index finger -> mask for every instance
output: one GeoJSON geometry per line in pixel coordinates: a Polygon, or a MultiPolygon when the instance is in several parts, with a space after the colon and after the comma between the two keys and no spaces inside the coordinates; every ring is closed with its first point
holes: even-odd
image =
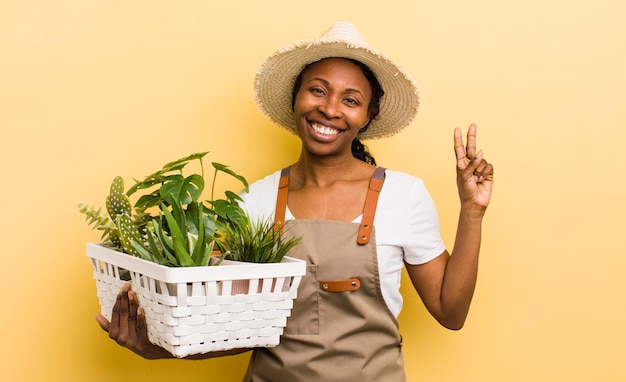
{"type": "Polygon", "coordinates": [[[109,337],[117,341],[119,340],[120,336],[125,335],[127,331],[128,303],[128,292],[130,289],[130,284],[124,284],[117,296],[112,312],[111,320],[109,330],[109,337]]]}
{"type": "Polygon", "coordinates": [[[475,124],[470,124],[467,135],[467,139],[466,154],[467,155],[469,159],[473,159],[476,155],[476,134],[477,128],[475,124]]]}
{"type": "Polygon", "coordinates": [[[466,157],[466,153],[464,145],[462,136],[461,129],[457,127],[454,131],[454,149],[457,161],[458,162],[464,160],[466,157]]]}

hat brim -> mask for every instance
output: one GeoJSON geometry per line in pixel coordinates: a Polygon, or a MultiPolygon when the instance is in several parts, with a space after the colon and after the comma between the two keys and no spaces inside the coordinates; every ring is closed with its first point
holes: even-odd
{"type": "Polygon", "coordinates": [[[312,41],[297,42],[281,49],[266,59],[257,73],[255,80],[254,97],[262,112],[276,123],[295,133],[295,122],[291,105],[293,86],[298,75],[307,65],[325,58],[336,57],[354,59],[368,66],[375,74],[385,93],[381,100],[379,114],[370,124],[369,128],[357,137],[364,139],[373,139],[391,136],[408,126],[415,116],[419,106],[419,94],[417,86],[405,70],[391,61],[381,54],[365,47],[354,46],[344,42],[312,41]]]}

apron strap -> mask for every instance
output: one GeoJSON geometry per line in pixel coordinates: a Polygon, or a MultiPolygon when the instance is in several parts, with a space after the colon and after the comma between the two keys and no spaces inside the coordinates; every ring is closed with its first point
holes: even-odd
{"type": "Polygon", "coordinates": [[[281,235],[283,232],[283,228],[285,224],[285,218],[287,202],[288,193],[289,177],[289,171],[290,167],[287,167],[281,170],[281,176],[279,182],[275,213],[274,226],[274,231],[280,231],[281,235]]]}
{"type": "MultiPolygon", "coordinates": [[[[370,239],[373,225],[374,217],[380,192],[384,181],[384,174],[386,170],[384,167],[377,167],[370,181],[368,191],[365,202],[362,219],[357,237],[357,243],[361,245],[367,244],[370,239]]],[[[285,218],[289,185],[289,166],[281,170],[281,176],[279,182],[277,197],[274,224],[274,229],[282,233],[285,222],[285,218]]]]}
{"type": "Polygon", "coordinates": [[[386,169],[383,167],[377,167],[370,181],[369,187],[365,202],[362,219],[357,237],[357,243],[361,245],[367,244],[371,237],[373,223],[379,195],[383,185],[384,180],[384,176],[386,169]]]}

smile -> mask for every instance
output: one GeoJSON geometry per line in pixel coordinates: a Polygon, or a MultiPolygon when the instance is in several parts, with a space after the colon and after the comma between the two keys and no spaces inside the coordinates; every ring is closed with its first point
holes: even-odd
{"type": "Polygon", "coordinates": [[[325,135],[335,135],[341,132],[342,131],[327,126],[316,123],[315,124],[314,122],[310,124],[314,131],[315,131],[320,134],[325,135]]]}

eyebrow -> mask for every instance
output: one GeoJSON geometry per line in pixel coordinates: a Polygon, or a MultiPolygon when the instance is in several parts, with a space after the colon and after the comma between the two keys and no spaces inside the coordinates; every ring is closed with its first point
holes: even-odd
{"type": "MultiPolygon", "coordinates": [[[[323,78],[319,77],[315,77],[311,79],[307,82],[311,82],[316,80],[322,82],[325,86],[329,86],[330,84],[328,81],[323,78]]],[[[357,93],[364,97],[366,96],[358,89],[352,88],[347,88],[346,91],[350,93],[357,93]]]]}

